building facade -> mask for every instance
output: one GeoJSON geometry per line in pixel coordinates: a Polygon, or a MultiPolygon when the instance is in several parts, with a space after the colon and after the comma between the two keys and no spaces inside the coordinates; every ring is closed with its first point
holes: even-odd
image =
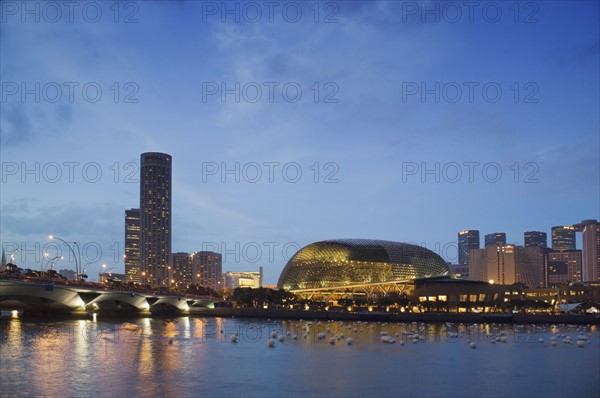
{"type": "Polygon", "coordinates": [[[192,259],[192,254],[182,252],[172,253],[172,274],[171,276],[177,285],[184,288],[189,285],[193,284],[192,259]]]}
{"type": "Polygon", "coordinates": [[[524,233],[524,247],[539,247],[545,249],[547,248],[547,236],[546,232],[538,231],[528,231],[524,233]]]}
{"type": "Polygon", "coordinates": [[[125,269],[126,281],[129,282],[140,283],[140,233],[141,229],[140,224],[140,209],[130,209],[125,211],[125,242],[124,246],[125,256],[125,269]]]}
{"type": "Polygon", "coordinates": [[[552,242],[552,250],[556,251],[565,250],[576,250],[576,239],[575,228],[571,226],[555,226],[551,228],[552,242]]]}
{"type": "Polygon", "coordinates": [[[480,245],[479,230],[465,230],[458,233],[458,263],[461,265],[468,265],[469,261],[469,250],[474,249],[479,249],[480,245]]]}
{"type": "Polygon", "coordinates": [[[257,288],[262,287],[263,275],[263,268],[261,265],[258,272],[233,272],[231,271],[223,273],[223,281],[224,287],[234,289],[240,287],[244,287],[257,288]]]}
{"type": "Polygon", "coordinates": [[[492,245],[496,245],[498,244],[502,245],[506,245],[506,233],[501,232],[497,232],[497,233],[486,234],[485,237],[485,247],[492,245]]]}
{"type": "Polygon", "coordinates": [[[439,255],[421,246],[407,243],[377,240],[361,239],[342,239],[316,242],[304,247],[294,254],[283,269],[278,282],[278,288],[287,290],[340,288],[348,286],[382,284],[398,281],[413,280],[419,278],[443,276],[450,277],[451,272],[448,266],[439,255]]]}
{"type": "Polygon", "coordinates": [[[521,283],[531,287],[544,287],[545,283],[544,274],[544,251],[536,247],[532,247],[526,248],[521,246],[507,245],[498,245],[496,246],[489,246],[483,249],[475,249],[470,251],[469,270],[469,279],[477,281],[486,281],[491,283],[508,284],[521,283]]]}
{"type": "Polygon", "coordinates": [[[210,251],[199,251],[191,254],[192,274],[192,283],[201,285],[205,287],[209,287],[216,291],[219,291],[223,289],[222,275],[222,254],[210,251]]]}
{"type": "Polygon", "coordinates": [[[141,157],[140,178],[140,270],[141,282],[157,287],[162,285],[169,277],[169,263],[171,255],[171,203],[172,159],[170,155],[159,153],[143,153],[141,157]]]}
{"type": "Polygon", "coordinates": [[[550,251],[547,255],[547,270],[548,286],[552,287],[564,285],[570,283],[576,283],[581,282],[582,276],[582,254],[581,250],[562,250],[560,251],[550,251]]]}
{"type": "Polygon", "coordinates": [[[582,233],[583,263],[582,266],[582,281],[587,282],[600,281],[600,223],[595,220],[585,220],[578,224],[575,225],[576,230],[582,233]]]}

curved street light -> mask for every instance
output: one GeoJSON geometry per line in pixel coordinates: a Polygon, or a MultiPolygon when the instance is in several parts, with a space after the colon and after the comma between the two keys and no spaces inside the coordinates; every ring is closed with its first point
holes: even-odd
{"type": "Polygon", "coordinates": [[[20,251],[20,248],[16,248],[10,255],[11,256],[9,256],[11,260],[10,262],[13,264],[14,264],[14,256],[16,252],[20,251]]]}
{"type": "MultiPolygon", "coordinates": [[[[49,234],[49,239],[54,239],[58,240],[62,242],[69,248],[75,259],[76,273],[76,277],[79,278],[79,274],[80,274],[78,258],[74,250],[69,243],[62,239],[56,236],[50,235],[49,234]]],[[[80,251],[79,246],[77,242],[71,242],[72,244],[77,246],[78,250],[79,251],[80,251]]]]}
{"type": "MultiPolygon", "coordinates": [[[[51,265],[50,266],[50,269],[53,269],[54,264],[65,257],[61,256],[56,256],[51,259],[47,260],[47,264],[51,265]]],[[[45,271],[44,270],[44,265],[43,262],[40,271],[41,272],[45,271]]],[[[47,258],[47,253],[45,255],[47,258]]]]}

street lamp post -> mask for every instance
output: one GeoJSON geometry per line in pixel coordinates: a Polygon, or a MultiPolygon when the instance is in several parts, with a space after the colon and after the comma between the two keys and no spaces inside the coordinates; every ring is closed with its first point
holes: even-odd
{"type": "MultiPolygon", "coordinates": [[[[76,273],[76,277],[78,280],[80,274],[78,257],[77,256],[74,250],[69,243],[62,239],[56,236],[51,235],[50,234],[49,239],[54,239],[58,240],[62,242],[69,248],[75,259],[76,273]]],[[[78,250],[79,254],[80,252],[79,246],[77,242],[72,242],[72,244],[77,246],[78,250]]]]}
{"type": "Polygon", "coordinates": [[[16,248],[10,255],[10,257],[11,261],[9,261],[13,264],[15,264],[14,261],[14,257],[15,253],[17,253],[20,249],[21,248],[16,248]]]}
{"type": "MultiPolygon", "coordinates": [[[[54,264],[65,257],[61,256],[56,256],[51,259],[47,260],[47,264],[51,265],[50,266],[50,269],[53,269],[54,264]]],[[[42,262],[42,265],[40,269],[40,273],[44,271],[44,265],[42,262]]],[[[45,255],[47,258],[47,253],[45,255]]]]}

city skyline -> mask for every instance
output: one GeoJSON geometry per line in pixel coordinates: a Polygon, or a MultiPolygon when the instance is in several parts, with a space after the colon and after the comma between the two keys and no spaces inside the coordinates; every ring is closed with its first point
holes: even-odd
{"type": "MultiPolygon", "coordinates": [[[[320,2],[317,23],[311,4],[303,4],[302,20],[292,23],[277,12],[273,21],[250,22],[245,15],[223,21],[220,13],[212,14],[198,2],[145,2],[116,15],[107,2],[100,21],[92,24],[78,13],[70,23],[66,7],[57,23],[3,13],[1,42],[2,112],[0,116],[2,177],[0,236],[3,245],[12,242],[26,247],[16,260],[35,268],[50,233],[81,244],[90,275],[103,263],[124,274],[124,209],[139,208],[140,153],[156,151],[173,155],[172,252],[203,250],[222,252],[225,271],[264,270],[265,284],[274,284],[292,253],[315,241],[350,238],[379,239],[421,244],[449,261],[457,262],[456,232],[476,228],[482,235],[504,231],[508,242],[523,245],[524,231],[545,231],[551,238],[551,227],[600,218],[599,96],[598,3],[584,1],[568,7],[543,1],[534,15],[520,3],[519,13],[502,3],[501,21],[491,21],[478,10],[470,22],[466,8],[462,20],[452,21],[449,15],[407,14],[406,2],[340,2],[333,11],[320,2]]],[[[55,264],[58,269],[75,266],[63,245],[65,259],[55,264]]]]}

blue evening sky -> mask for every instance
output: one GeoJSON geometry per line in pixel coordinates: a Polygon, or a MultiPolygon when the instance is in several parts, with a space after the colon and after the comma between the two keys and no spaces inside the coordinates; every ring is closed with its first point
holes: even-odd
{"type": "MultiPolygon", "coordinates": [[[[369,238],[419,243],[456,262],[457,231],[478,228],[482,234],[506,231],[509,242],[522,244],[524,230],[543,230],[600,217],[599,109],[600,41],[598,1],[478,2],[472,10],[463,2],[274,2],[202,2],[198,1],[78,2],[71,9],[62,2],[3,1],[0,27],[1,107],[1,155],[2,167],[0,239],[8,252],[21,246],[15,262],[24,267],[39,268],[42,250],[56,251],[46,238],[50,233],[85,246],[83,260],[94,275],[102,262],[123,273],[124,209],[139,207],[139,155],[150,150],[173,155],[173,251],[222,250],[225,271],[265,269],[265,283],[274,285],[287,260],[298,248],[318,240],[341,238],[369,238]]],[[[71,258],[57,263],[56,268],[75,268],[71,258]]]]}

